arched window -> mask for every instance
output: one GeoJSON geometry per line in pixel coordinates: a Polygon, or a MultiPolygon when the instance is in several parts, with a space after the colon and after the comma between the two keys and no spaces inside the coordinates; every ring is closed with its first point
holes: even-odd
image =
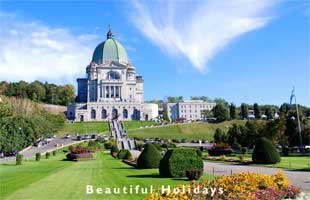
{"type": "Polygon", "coordinates": [[[128,117],[128,111],[129,110],[125,109],[123,111],[123,119],[127,119],[128,117]]]}
{"type": "Polygon", "coordinates": [[[107,112],[104,108],[101,113],[101,117],[102,119],[106,119],[107,117],[107,112]]]}
{"type": "Polygon", "coordinates": [[[134,120],[140,120],[140,111],[137,109],[135,107],[133,112],[132,119],[134,120]]]}
{"type": "Polygon", "coordinates": [[[96,112],[93,108],[91,111],[91,119],[96,119],[96,112]]]}
{"type": "Polygon", "coordinates": [[[118,117],[118,110],[115,108],[113,108],[112,111],[112,117],[113,119],[117,119],[118,117]]]}
{"type": "Polygon", "coordinates": [[[114,71],[110,71],[107,75],[107,79],[110,80],[119,80],[120,78],[120,74],[119,73],[114,71]]]}

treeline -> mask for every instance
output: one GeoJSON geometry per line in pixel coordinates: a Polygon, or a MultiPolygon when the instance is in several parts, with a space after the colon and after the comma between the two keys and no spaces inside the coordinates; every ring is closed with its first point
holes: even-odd
{"type": "Polygon", "coordinates": [[[39,81],[35,81],[30,83],[24,81],[14,82],[10,82],[2,81],[0,84],[0,95],[4,95],[10,97],[23,98],[27,98],[33,100],[31,101],[60,105],[66,105],[75,101],[75,90],[73,86],[68,84],[64,85],[58,85],[47,83],[48,82],[43,83],[39,81]]]}
{"type": "MultiPolygon", "coordinates": [[[[226,102],[225,100],[221,100],[217,99],[216,101],[215,99],[216,105],[211,111],[205,110],[201,113],[207,118],[212,117],[216,118],[219,123],[226,120],[239,119],[262,119],[266,120],[278,118],[280,117],[280,113],[287,113],[290,111],[296,111],[295,105],[291,105],[286,103],[284,103],[279,107],[275,105],[260,105],[256,103],[252,105],[247,104],[243,102],[238,108],[235,104],[226,102]]],[[[298,105],[298,109],[301,115],[306,118],[310,116],[310,108],[304,106],[298,105]]]]}
{"type": "MultiPolygon", "coordinates": [[[[265,137],[271,140],[274,144],[278,144],[282,146],[300,146],[298,127],[297,120],[292,120],[292,118],[296,118],[296,112],[292,111],[282,112],[278,118],[274,120],[265,121],[257,120],[250,120],[245,123],[245,125],[239,124],[234,124],[229,128],[227,132],[220,129],[216,129],[214,136],[214,143],[227,143],[235,149],[241,149],[241,147],[253,148],[256,139],[261,137],[265,137]]],[[[300,114],[301,124],[301,133],[303,145],[310,145],[310,121],[306,118],[300,114]]]]}
{"type": "Polygon", "coordinates": [[[17,99],[12,97],[8,98],[0,95],[0,152],[7,154],[14,152],[17,152],[34,143],[38,139],[42,137],[46,137],[51,136],[63,127],[65,123],[65,116],[61,114],[56,115],[40,109],[37,104],[27,99],[17,99]]]}

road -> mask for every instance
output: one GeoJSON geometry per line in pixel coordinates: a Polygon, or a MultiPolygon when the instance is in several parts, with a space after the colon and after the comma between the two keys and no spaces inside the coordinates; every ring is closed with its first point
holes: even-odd
{"type": "MultiPolygon", "coordinates": [[[[267,174],[276,174],[279,169],[280,168],[274,168],[255,166],[241,165],[237,165],[222,163],[208,161],[204,161],[204,172],[206,173],[213,174],[213,169],[215,175],[230,175],[231,173],[242,172],[253,172],[267,174]]],[[[304,191],[310,191],[310,172],[294,170],[282,169],[284,173],[289,179],[290,180],[292,185],[299,187],[304,191]]]]}
{"type": "MultiPolygon", "coordinates": [[[[71,145],[75,143],[78,143],[82,141],[76,141],[76,137],[72,138],[67,138],[69,139],[61,138],[56,138],[52,140],[49,144],[42,146],[38,147],[32,146],[20,152],[26,159],[29,158],[33,157],[37,153],[45,154],[46,152],[50,152],[56,149],[71,145]],[[56,145],[57,143],[57,147],[56,145]]],[[[15,161],[16,158],[14,157],[7,157],[3,158],[0,158],[0,163],[15,161]]],[[[83,141],[85,141],[84,139],[83,141]]]]}

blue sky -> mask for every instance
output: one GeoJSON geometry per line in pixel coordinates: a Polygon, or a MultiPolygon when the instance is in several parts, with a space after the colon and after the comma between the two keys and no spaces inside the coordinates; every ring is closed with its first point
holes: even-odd
{"type": "Polygon", "coordinates": [[[288,102],[292,86],[295,85],[298,103],[310,106],[310,52],[309,29],[310,6],[309,1],[254,1],[194,1],[184,1],[44,1],[40,3],[35,1],[0,1],[0,80],[15,81],[22,79],[30,81],[38,79],[44,81],[76,84],[75,79],[84,75],[86,66],[90,61],[93,51],[97,44],[105,39],[108,25],[111,24],[114,35],[125,47],[131,61],[136,67],[138,73],[145,77],[145,99],[162,99],[167,96],[208,96],[212,98],[219,97],[238,104],[243,103],[278,104],[288,102]]]}

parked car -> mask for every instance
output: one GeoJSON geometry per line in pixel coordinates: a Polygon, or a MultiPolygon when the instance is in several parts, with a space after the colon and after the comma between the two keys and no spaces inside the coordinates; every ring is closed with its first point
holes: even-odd
{"type": "Polygon", "coordinates": [[[68,139],[72,136],[70,134],[66,134],[65,139],[68,139]]]}

